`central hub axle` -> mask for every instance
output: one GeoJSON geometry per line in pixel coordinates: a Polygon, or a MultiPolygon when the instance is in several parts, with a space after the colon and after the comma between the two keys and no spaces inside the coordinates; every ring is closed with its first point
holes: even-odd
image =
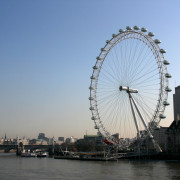
{"type": "Polygon", "coordinates": [[[128,87],[122,86],[120,86],[119,89],[121,91],[126,91],[128,93],[138,93],[138,90],[136,89],[132,89],[127,86],[128,87]]]}

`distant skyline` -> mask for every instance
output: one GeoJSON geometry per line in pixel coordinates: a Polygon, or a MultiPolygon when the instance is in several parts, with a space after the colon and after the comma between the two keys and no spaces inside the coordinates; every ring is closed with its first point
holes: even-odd
{"type": "Polygon", "coordinates": [[[180,1],[176,0],[172,1],[155,0],[147,1],[140,0],[136,1],[108,0],[90,1],[76,0],[78,1],[41,0],[31,1],[15,0],[8,0],[6,1],[0,1],[0,79],[1,86],[0,91],[0,136],[5,136],[5,132],[8,137],[24,136],[30,138],[37,137],[40,132],[45,133],[47,137],[68,137],[72,136],[80,138],[85,134],[95,134],[98,132],[94,128],[94,123],[91,119],[91,113],[89,109],[89,93],[90,77],[92,73],[92,67],[95,63],[101,48],[105,45],[105,41],[111,38],[113,33],[117,33],[120,28],[125,29],[126,26],[132,26],[137,25],[141,27],[145,27],[150,31],[155,32],[155,38],[162,40],[161,47],[167,50],[165,58],[171,62],[168,71],[172,76],[170,80],[170,86],[173,91],[169,95],[168,101],[172,104],[165,111],[167,118],[161,122],[161,126],[169,126],[173,120],[173,95],[175,86],[180,86],[180,55],[179,51],[180,43],[180,14],[179,9],[180,5],[180,1]]]}

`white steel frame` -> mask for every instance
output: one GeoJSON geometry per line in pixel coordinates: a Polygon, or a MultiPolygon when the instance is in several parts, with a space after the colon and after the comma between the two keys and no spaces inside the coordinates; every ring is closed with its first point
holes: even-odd
{"type": "MultiPolygon", "coordinates": [[[[161,120],[160,116],[163,115],[165,109],[165,105],[162,103],[167,100],[168,96],[168,92],[165,90],[168,86],[168,78],[164,76],[167,74],[167,66],[163,64],[164,59],[165,61],[163,53],[161,53],[159,45],[155,42],[153,38],[147,34],[141,31],[130,29],[132,30],[127,30],[123,32],[122,31],[116,35],[112,35],[114,36],[110,40],[106,41],[106,45],[102,48],[100,53],[93,68],[93,72],[91,78],[91,83],[89,88],[90,90],[90,98],[89,96],[90,104],[90,109],[92,113],[92,118],[90,118],[94,121],[95,125],[95,129],[98,129],[102,136],[115,145],[122,147],[126,146],[124,140],[114,141],[111,134],[104,125],[98,111],[97,97],[98,79],[101,72],[101,68],[102,68],[107,56],[109,53],[117,44],[132,38],[140,41],[151,50],[156,60],[157,66],[159,73],[159,96],[157,100],[156,110],[155,108],[154,113],[154,114],[151,120],[154,124],[159,125],[160,120],[161,120]]],[[[142,138],[139,131],[133,107],[133,103],[139,115],[140,116],[142,115],[141,114],[136,106],[136,103],[131,95],[131,93],[128,93],[135,124],[137,131],[137,135],[139,139],[142,138]]],[[[141,119],[144,125],[146,130],[148,131],[150,136],[152,135],[152,132],[154,128],[153,126],[149,126],[143,121],[143,117],[141,117],[141,119]]]]}

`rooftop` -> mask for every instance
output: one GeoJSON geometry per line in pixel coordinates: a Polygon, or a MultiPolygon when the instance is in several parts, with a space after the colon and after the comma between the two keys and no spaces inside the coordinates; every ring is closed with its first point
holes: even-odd
{"type": "Polygon", "coordinates": [[[175,87],[176,90],[179,90],[180,88],[180,86],[175,87]]]}
{"type": "Polygon", "coordinates": [[[174,130],[180,129],[180,121],[175,122],[177,121],[173,121],[167,130],[167,132],[171,132],[169,131],[174,130]]]}

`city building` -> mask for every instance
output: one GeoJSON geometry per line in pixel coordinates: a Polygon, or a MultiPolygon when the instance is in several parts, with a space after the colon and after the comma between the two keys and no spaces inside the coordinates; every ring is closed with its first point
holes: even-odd
{"type": "Polygon", "coordinates": [[[102,136],[98,135],[84,135],[84,142],[90,143],[88,142],[93,142],[98,145],[98,144],[102,144],[103,140],[102,141],[102,136]]]}
{"type": "Polygon", "coordinates": [[[173,95],[174,109],[174,120],[170,126],[167,130],[167,151],[172,152],[180,152],[180,86],[179,86],[175,88],[175,94],[173,95]]]}
{"type": "Polygon", "coordinates": [[[6,134],[5,132],[5,136],[3,139],[3,136],[0,140],[0,144],[3,145],[12,145],[17,143],[16,139],[11,138],[7,138],[6,134]]]}
{"type": "Polygon", "coordinates": [[[64,143],[64,137],[58,137],[58,141],[57,139],[56,144],[62,145],[60,144],[64,143]]]}
{"type": "Polygon", "coordinates": [[[169,127],[159,127],[161,128],[156,128],[153,133],[153,136],[155,140],[159,145],[161,147],[162,151],[166,151],[167,149],[167,136],[166,132],[168,128],[169,127]]]}
{"type": "Polygon", "coordinates": [[[55,141],[54,136],[53,138],[49,138],[49,140],[48,144],[50,145],[54,145],[55,143],[55,141]]]}
{"type": "Polygon", "coordinates": [[[71,143],[75,143],[77,140],[77,138],[74,138],[72,135],[71,137],[66,139],[66,143],[69,143],[67,144],[71,143]]]}
{"type": "Polygon", "coordinates": [[[60,141],[64,142],[64,137],[58,137],[58,141],[60,141]]]}
{"type": "Polygon", "coordinates": [[[29,140],[24,137],[21,139],[17,138],[17,144],[22,143],[24,145],[29,145],[29,140]]]}
{"type": "Polygon", "coordinates": [[[35,144],[38,145],[48,145],[48,142],[44,140],[41,139],[37,139],[35,144]]]}
{"type": "Polygon", "coordinates": [[[49,137],[48,139],[45,135],[45,133],[39,133],[38,138],[38,140],[41,140],[49,142],[49,137]]]}
{"type": "Polygon", "coordinates": [[[167,130],[167,151],[172,152],[180,152],[180,116],[177,116],[176,120],[172,122],[172,123],[168,129],[167,130]]]}
{"type": "Polygon", "coordinates": [[[112,136],[117,140],[121,139],[120,138],[120,137],[119,133],[114,134],[112,136]]]}
{"type": "Polygon", "coordinates": [[[39,133],[38,138],[39,139],[44,139],[45,137],[45,133],[39,133]]]}
{"type": "Polygon", "coordinates": [[[4,142],[4,138],[1,138],[0,140],[0,144],[1,146],[4,142]]]}
{"type": "Polygon", "coordinates": [[[173,98],[174,108],[174,121],[176,121],[178,116],[179,114],[180,116],[180,86],[179,86],[175,88],[175,94],[173,94],[173,98]]]}

